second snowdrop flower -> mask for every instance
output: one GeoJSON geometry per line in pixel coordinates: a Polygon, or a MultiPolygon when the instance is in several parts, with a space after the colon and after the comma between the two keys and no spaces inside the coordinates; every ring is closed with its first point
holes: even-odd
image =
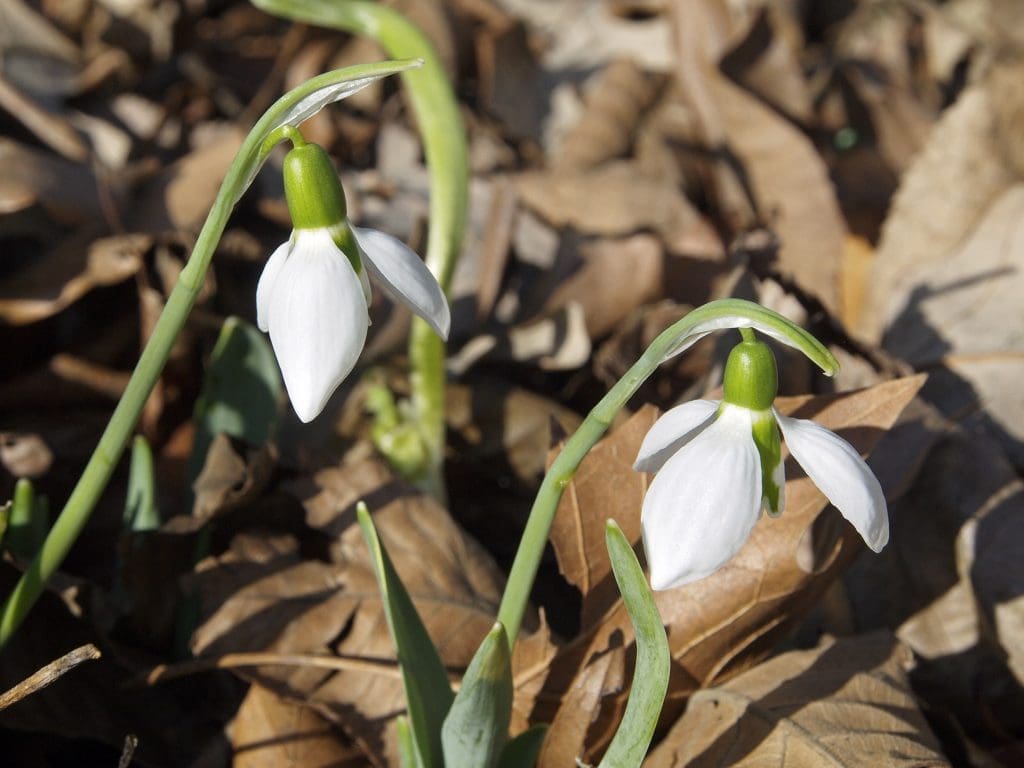
{"type": "Polygon", "coordinates": [[[257,287],[257,322],[260,329],[269,333],[294,410],[302,421],[309,422],[321,412],[330,396],[353,368],[364,345],[369,325],[368,307],[371,299],[368,271],[387,293],[428,322],[437,334],[447,339],[450,322],[449,308],[444,293],[422,260],[398,239],[374,230],[349,226],[343,189],[325,151],[317,145],[304,143],[296,133],[291,136],[295,144],[283,162],[285,194],[294,229],[289,240],[272,252],[257,287]]]}
{"type": "Polygon", "coordinates": [[[773,516],[783,512],[785,482],[779,429],[794,457],[812,480],[877,553],[887,544],[889,532],[885,499],[878,481],[850,443],[814,422],[786,417],[771,407],[778,389],[775,356],[767,345],[755,339],[752,331],[744,329],[744,340],[730,353],[724,376],[722,401],[695,400],[669,410],[655,423],[642,444],[634,468],[657,473],[643,502],[642,529],[653,589],[666,589],[699,580],[715,572],[738,552],[750,534],[762,510],[773,516]]]}

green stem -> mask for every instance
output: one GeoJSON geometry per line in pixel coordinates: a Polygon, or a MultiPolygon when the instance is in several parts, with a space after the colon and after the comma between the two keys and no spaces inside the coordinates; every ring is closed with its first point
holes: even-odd
{"type": "MultiPolygon", "coordinates": [[[[463,123],[456,99],[439,57],[429,40],[415,25],[390,8],[364,0],[253,0],[254,5],[267,12],[297,21],[346,31],[370,37],[382,45],[390,56],[397,58],[420,58],[424,62],[421,69],[406,71],[402,75],[422,137],[431,183],[429,230],[425,261],[444,291],[448,294],[465,227],[468,195],[468,152],[463,123]]],[[[445,345],[422,319],[415,317],[409,343],[411,374],[411,423],[416,426],[424,444],[426,459],[421,481],[434,495],[443,497],[442,471],[445,424],[445,345]]]]}
{"type": "Polygon", "coordinates": [[[737,299],[724,299],[707,304],[691,312],[659,335],[637,361],[591,411],[575,433],[569,438],[545,475],[532,508],[512,566],[497,618],[507,629],[510,644],[514,645],[553,520],[561,497],[583,458],[608,429],[617,413],[659,365],[695,339],[713,330],[743,327],[752,327],[799,349],[831,376],[838,370],[838,364],[828,350],[809,333],[780,315],[751,302],[737,299]]]}
{"type": "Polygon", "coordinates": [[[213,206],[198,237],[191,255],[170,295],[112,416],[78,482],[38,553],[5,602],[0,613],[0,648],[10,639],[72,547],[104,490],[124,450],[144,405],[155,384],[202,285],[216,247],[233,207],[241,197],[272,148],[264,145],[264,139],[283,126],[304,119],[317,110],[306,107],[318,93],[332,93],[321,106],[350,94],[374,80],[416,66],[416,62],[383,62],[338,70],[316,77],[285,95],[271,106],[246,137],[221,186],[213,206]],[[337,89],[351,83],[351,90],[337,89]]]}

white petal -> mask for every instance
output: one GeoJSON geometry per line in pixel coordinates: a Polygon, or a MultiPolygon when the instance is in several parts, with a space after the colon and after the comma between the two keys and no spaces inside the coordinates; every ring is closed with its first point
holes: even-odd
{"type": "Polygon", "coordinates": [[[256,296],[257,310],[257,326],[262,332],[267,332],[269,328],[269,309],[272,293],[281,269],[285,263],[291,247],[290,241],[286,241],[273,252],[267,261],[258,283],[256,296]]]}
{"type": "Polygon", "coordinates": [[[634,466],[635,471],[657,472],[673,454],[708,426],[718,409],[719,401],[698,399],[674,407],[662,415],[647,433],[639,450],[634,466]]]}
{"type": "Polygon", "coordinates": [[[365,265],[390,296],[403,304],[425,320],[442,338],[447,339],[450,326],[450,312],[446,297],[432,274],[420,257],[397,238],[372,229],[353,227],[365,265]]]}
{"type": "Polygon", "coordinates": [[[363,347],[367,332],[367,306],[359,280],[349,261],[336,246],[326,230],[297,230],[291,254],[277,276],[268,311],[270,336],[293,407],[302,421],[309,422],[320,413],[332,393],[352,369],[363,347]]]}
{"type": "Polygon", "coordinates": [[[759,455],[752,439],[750,412],[745,409],[727,406],[713,423],[669,459],[654,479],[643,503],[642,516],[643,539],[650,571],[652,589],[660,590],[689,583],[711,575],[736,554],[748,537],[759,516],[761,496],[761,472],[759,455]]]}
{"type": "Polygon", "coordinates": [[[829,500],[854,527],[873,551],[878,552],[887,544],[889,536],[889,522],[884,494],[877,479],[853,447],[833,432],[811,421],[789,418],[776,413],[783,435],[791,453],[807,474],[829,500]]]}

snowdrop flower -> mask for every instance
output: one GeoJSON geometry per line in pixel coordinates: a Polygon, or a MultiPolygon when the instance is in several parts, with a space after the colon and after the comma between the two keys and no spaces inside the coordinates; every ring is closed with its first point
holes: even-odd
{"type": "Polygon", "coordinates": [[[886,504],[880,484],[852,445],[813,421],[785,417],[772,407],[777,390],[777,373],[774,355],[767,345],[754,339],[753,331],[743,329],[744,340],[732,350],[725,369],[723,401],[694,400],[667,411],[654,425],[642,443],[634,468],[657,473],[643,502],[642,529],[653,589],[660,590],[680,586],[709,576],[733,557],[747,540],[762,510],[774,517],[783,511],[785,482],[779,429],[796,461],[876,553],[888,542],[889,528],[886,504]]]}
{"type": "Polygon", "coordinates": [[[294,228],[290,239],[274,251],[263,270],[257,289],[257,321],[259,328],[269,334],[292,405],[302,422],[309,422],[320,413],[331,395],[353,368],[367,336],[371,295],[367,272],[371,273],[386,293],[427,321],[438,335],[447,338],[450,322],[449,306],[440,287],[422,260],[398,239],[374,230],[348,226],[343,190],[325,151],[296,137],[294,146],[283,163],[285,193],[294,228]]]}

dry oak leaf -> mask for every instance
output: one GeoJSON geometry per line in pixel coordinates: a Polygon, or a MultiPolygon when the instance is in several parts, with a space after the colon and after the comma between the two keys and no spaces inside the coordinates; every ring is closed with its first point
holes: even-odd
{"type": "Polygon", "coordinates": [[[914,698],[905,673],[914,660],[911,651],[885,632],[841,640],[826,639],[814,650],[789,652],[762,664],[722,686],[695,692],[686,712],[644,763],[647,768],[730,766],[748,768],[810,768],[874,766],[926,768],[949,765],[914,698]]]}
{"type": "Polygon", "coordinates": [[[354,518],[355,503],[363,498],[372,510],[381,537],[447,667],[458,671],[468,664],[480,640],[492,626],[500,593],[500,575],[484,551],[458,528],[443,508],[395,479],[380,462],[366,461],[320,471],[311,483],[296,484],[296,493],[305,499],[308,523],[331,541],[330,562],[305,559],[295,538],[250,534],[238,535],[227,553],[200,563],[197,582],[202,598],[204,620],[194,636],[193,651],[204,656],[243,651],[342,656],[354,660],[354,667],[340,672],[308,667],[262,667],[246,675],[284,696],[307,704],[340,726],[358,743],[373,766],[398,766],[394,720],[405,710],[404,694],[370,558],[354,518]]]}
{"type": "Polygon", "coordinates": [[[228,728],[233,754],[232,768],[286,768],[290,766],[305,768],[361,768],[367,764],[361,751],[350,744],[340,730],[310,707],[284,699],[266,688],[253,684],[228,728]]]}
{"type": "Polygon", "coordinates": [[[880,344],[918,369],[935,372],[923,395],[953,420],[973,417],[999,439],[1017,468],[1024,466],[1024,405],[1019,392],[1019,374],[1024,348],[1021,320],[1013,311],[1024,288],[1024,271],[1020,267],[1024,253],[1024,140],[1019,127],[1024,116],[1024,58],[999,61],[983,79],[967,88],[935,127],[927,143],[904,176],[885,223],[874,264],[861,331],[868,341],[880,344]]]}
{"type": "MultiPolygon", "coordinates": [[[[864,547],[860,538],[834,511],[822,515],[828,504],[819,490],[790,461],[787,466],[786,511],[779,519],[762,519],[739,554],[714,575],[691,585],[654,594],[667,629],[674,665],[663,721],[671,722],[693,691],[749,667],[767,654],[790,626],[813,606],[826,588],[864,547]]],[[[853,392],[817,397],[779,398],[775,404],[784,414],[813,419],[843,436],[862,454],[869,454],[923,384],[924,376],[916,376],[853,392]]],[[[557,711],[548,710],[561,699],[561,706],[581,706],[574,691],[592,686],[591,677],[607,678],[606,669],[590,667],[617,645],[632,646],[632,628],[623,604],[617,600],[596,624],[562,648],[552,662],[535,717],[558,722],[557,711]]],[[[566,751],[593,761],[610,739],[629,690],[619,685],[606,686],[589,718],[574,717],[566,730],[552,728],[548,739],[569,741],[566,751]]],[[[589,480],[631,489],[616,505],[618,523],[638,540],[643,489],[625,460],[608,461],[609,448],[592,454],[602,465],[604,475],[592,471],[586,458],[575,476],[581,487],[567,488],[564,498],[593,498],[595,494],[582,486],[589,480]]],[[[608,509],[602,504],[565,512],[569,520],[552,531],[558,538],[556,553],[574,553],[561,567],[570,574],[597,573],[602,569],[603,545],[586,533],[608,509]]],[[[638,425],[650,423],[651,413],[641,411],[619,429],[639,432],[638,425]]],[[[605,443],[617,440],[614,432],[605,443]]],[[[542,761],[541,768],[556,765],[542,761]]]]}

